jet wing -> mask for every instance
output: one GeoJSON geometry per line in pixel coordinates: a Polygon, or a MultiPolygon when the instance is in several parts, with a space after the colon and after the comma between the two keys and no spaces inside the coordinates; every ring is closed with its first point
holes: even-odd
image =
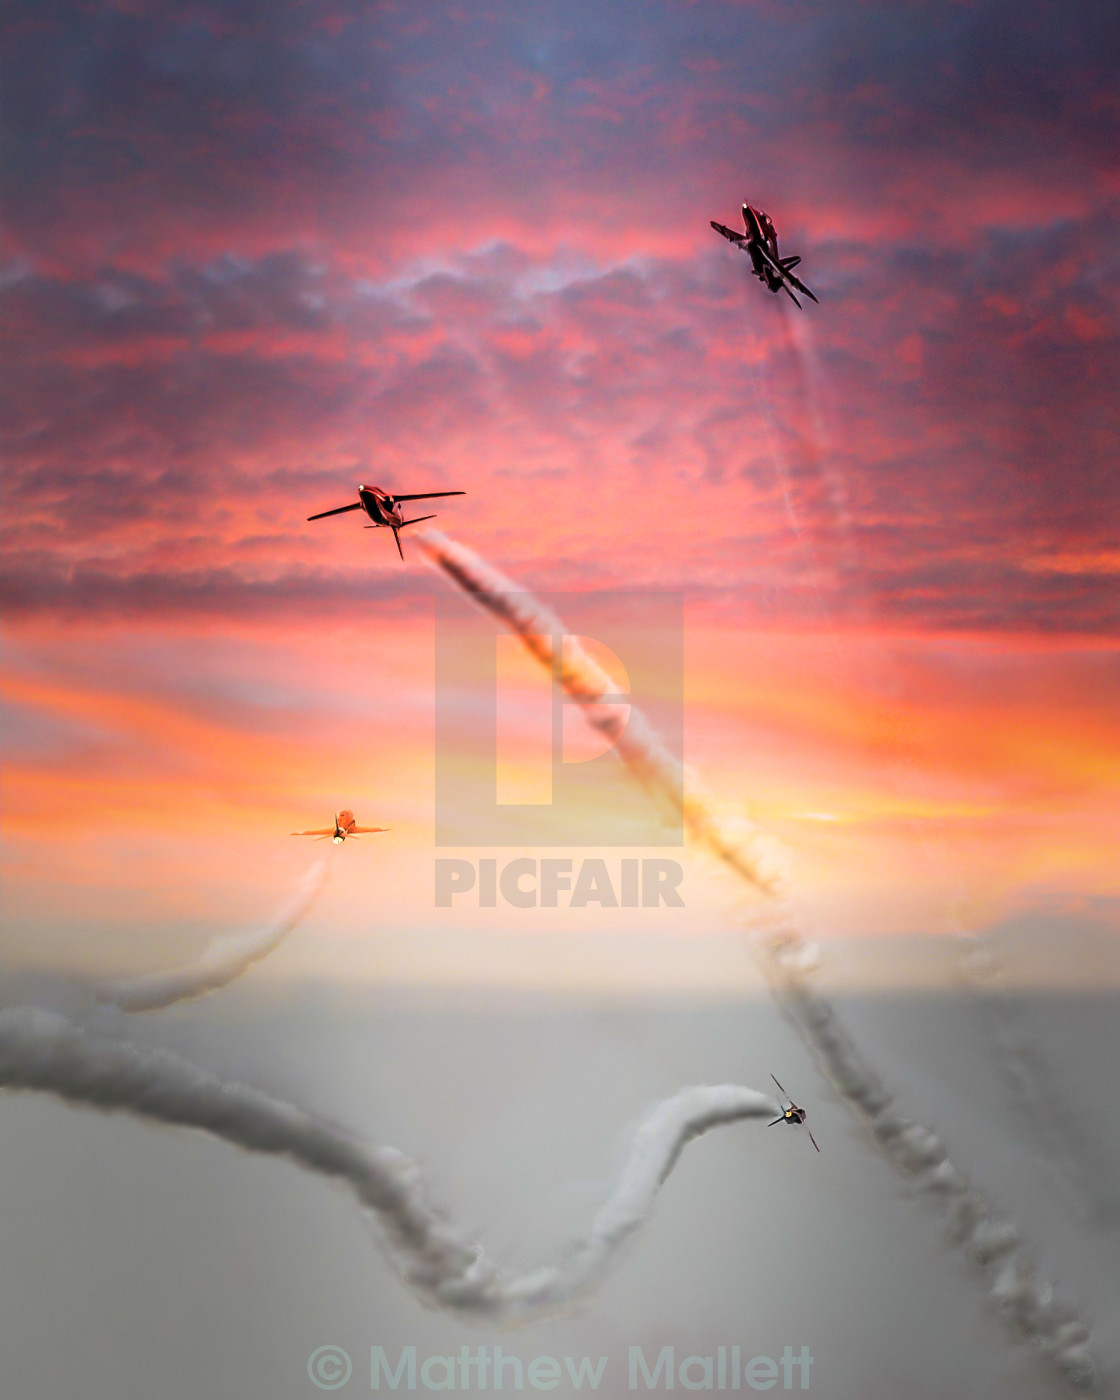
{"type": "Polygon", "coordinates": [[[361,501],[353,504],[319,513],[307,518],[310,521],[356,510],[359,510],[363,508],[361,501]]]}
{"type": "Polygon", "coordinates": [[[348,829],[348,834],[371,833],[383,832],[391,830],[390,828],[364,827],[356,825],[348,829]]]}
{"type": "Polygon", "coordinates": [[[333,836],[335,832],[335,827],[309,830],[289,833],[294,836],[333,836]]]}
{"type": "Polygon", "coordinates": [[[746,236],[735,231],[713,220],[711,220],[709,225],[717,232],[730,241],[738,245],[744,245],[747,241],[746,236]]]}
{"type": "Polygon", "coordinates": [[[443,491],[439,492],[411,494],[402,495],[398,494],[393,495],[394,501],[405,501],[429,499],[440,497],[456,496],[466,494],[464,491],[443,491]]]}

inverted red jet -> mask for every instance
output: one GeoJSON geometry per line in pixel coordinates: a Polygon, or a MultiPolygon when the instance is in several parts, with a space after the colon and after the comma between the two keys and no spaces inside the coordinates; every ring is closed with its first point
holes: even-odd
{"type": "Polygon", "coordinates": [[[373,523],[369,528],[389,528],[393,531],[400,557],[404,560],[400,537],[400,530],[405,526],[417,523],[435,517],[431,515],[404,520],[399,502],[467,494],[462,491],[452,491],[399,495],[393,495],[375,486],[362,485],[358,486],[359,499],[356,503],[315,514],[307,519],[311,521],[356,510],[364,510],[373,523]]]}
{"type": "Polygon", "coordinates": [[[383,832],[391,829],[385,828],[363,827],[356,825],[354,814],[348,810],[343,810],[336,814],[333,828],[315,829],[290,833],[296,836],[311,836],[320,839],[331,838],[335,844],[341,844],[349,837],[355,837],[360,834],[383,832]]]}
{"type": "Polygon", "coordinates": [[[747,253],[751,257],[753,273],[774,293],[784,289],[800,309],[801,303],[790,287],[795,287],[814,301],[818,301],[814,293],[793,274],[791,269],[801,262],[799,255],[786,258],[779,257],[777,235],[773,223],[766,213],[744,203],[742,209],[746,233],[741,234],[715,221],[710,221],[712,228],[747,253]]]}

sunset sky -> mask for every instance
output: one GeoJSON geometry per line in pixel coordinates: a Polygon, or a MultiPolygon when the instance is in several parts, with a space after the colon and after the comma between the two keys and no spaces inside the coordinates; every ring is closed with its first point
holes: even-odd
{"type": "Polygon", "coordinates": [[[735,889],[690,855],[687,915],[519,914],[433,908],[433,607],[446,585],[405,541],[406,562],[354,515],[307,524],[306,516],[352,500],[359,480],[406,492],[465,489],[436,522],[524,586],[548,591],[655,590],[684,595],[684,757],[722,805],[739,808],[786,846],[816,934],[942,933],[983,926],[1020,907],[1076,908],[1117,923],[1120,881],[1120,474],[1117,467],[1120,263],[1120,24],[1111,6],[1035,3],[507,3],[21,3],[8,7],[3,245],[3,809],[6,943],[17,961],[154,966],[209,934],[264,918],[317,851],[287,837],[345,807],[393,832],[331,854],[341,868],[299,954],[301,971],[385,973],[376,940],[396,938],[395,977],[471,976],[471,954],[441,968],[439,936],[624,938],[637,927],[683,938],[729,929],[735,889]],[[737,223],[744,198],[768,210],[820,302],[800,313],[762,288],[708,220],[737,223]]]}

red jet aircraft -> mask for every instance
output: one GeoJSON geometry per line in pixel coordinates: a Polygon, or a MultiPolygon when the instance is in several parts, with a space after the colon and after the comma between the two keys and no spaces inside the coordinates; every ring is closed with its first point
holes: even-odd
{"type": "Polygon", "coordinates": [[[772,293],[784,290],[800,309],[801,303],[790,287],[795,287],[817,303],[817,297],[791,271],[802,259],[798,256],[783,258],[779,257],[777,236],[773,223],[766,213],[745,203],[742,207],[746,233],[741,234],[715,221],[709,221],[712,228],[751,256],[753,274],[764,282],[772,293]]]}
{"type": "MultiPolygon", "coordinates": [[[[783,1122],[793,1125],[806,1125],[807,1111],[796,1104],[791,1100],[780,1105],[782,1111],[780,1116],[766,1126],[773,1126],[783,1122]]],[[[811,1131],[806,1126],[806,1130],[813,1146],[819,1153],[820,1149],[811,1131]]],[[[771,1077],[785,1098],[786,1092],[772,1073],[771,1077]]]]}
{"type": "Polygon", "coordinates": [[[467,494],[462,491],[450,491],[404,495],[393,495],[378,487],[361,484],[358,489],[359,500],[352,504],[319,513],[307,518],[311,521],[356,510],[364,510],[373,523],[369,528],[392,528],[400,556],[403,560],[400,531],[403,527],[433,518],[433,514],[404,521],[399,502],[467,494]]]}
{"type": "Polygon", "coordinates": [[[331,838],[335,844],[341,844],[349,837],[355,837],[360,834],[374,833],[388,831],[389,828],[362,827],[356,825],[354,814],[348,810],[343,810],[336,814],[333,828],[317,829],[290,833],[295,836],[311,836],[320,839],[331,838]]]}

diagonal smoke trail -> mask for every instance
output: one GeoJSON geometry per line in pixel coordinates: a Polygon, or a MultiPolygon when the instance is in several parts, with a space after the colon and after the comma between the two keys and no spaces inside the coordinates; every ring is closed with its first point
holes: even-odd
{"type": "Polygon", "coordinates": [[[507,625],[546,668],[553,671],[552,637],[566,634],[559,667],[559,680],[566,694],[579,702],[586,721],[610,739],[616,752],[654,799],[679,813],[691,838],[729,865],[739,876],[766,894],[779,895],[788,879],[780,847],[741,816],[717,816],[713,801],[700,792],[693,778],[686,787],[683,765],[669,750],[641,711],[631,704],[623,716],[617,704],[603,703],[604,696],[617,696],[620,688],[595,660],[589,656],[553,613],[467,548],[430,529],[413,537],[429,558],[482,607],[507,625]]]}
{"type": "Polygon", "coordinates": [[[815,960],[812,947],[792,928],[764,949],[765,968],[780,1005],[804,1037],[835,1088],[859,1116],[886,1157],[923,1192],[938,1203],[948,1219],[950,1238],[983,1269],[992,1297],[1013,1330],[1051,1359],[1072,1391],[1083,1394],[1097,1393],[1096,1368],[1087,1346],[1090,1333],[1073,1308],[1057,1299],[1050,1285],[1037,1278],[1027,1249],[1015,1225],[999,1215],[951,1160],[945,1145],[935,1132],[897,1112],[893,1097],[838,1018],[833,1006],[814,987],[811,974],[815,960]]]}
{"type": "Polygon", "coordinates": [[[252,965],[274,950],[305,918],[325,887],[329,867],[327,859],[320,859],[305,873],[294,896],[286,902],[272,922],[263,929],[241,934],[220,936],[211,943],[196,962],[184,968],[99,984],[95,990],[97,1001],[125,1012],[140,1012],[162,1009],[182,1001],[198,998],[228,985],[252,965]]]}
{"type": "MultiPolygon", "coordinates": [[[[1097,1391],[1096,1369],[1087,1348],[1089,1331],[1069,1306],[1055,1300],[1051,1287],[1038,1279],[1016,1228],[996,1213],[949,1158],[946,1147],[933,1131],[899,1114],[892,1097],[831,1006],[814,986],[815,948],[801,933],[788,896],[774,906],[776,934],[762,949],[764,965],[775,996],[816,1057],[834,1088],[869,1130],[875,1143],[896,1168],[940,1205],[948,1218],[951,1237],[984,1271],[992,1297],[1016,1333],[1029,1340],[1053,1362],[1071,1390],[1084,1395],[1097,1391]]],[[[551,654],[540,647],[539,638],[565,632],[562,624],[545,608],[470,551],[432,530],[417,537],[431,560],[483,608],[507,624],[545,665],[552,667],[551,654]]],[[[763,875],[756,860],[762,838],[751,828],[744,839],[701,794],[683,800],[689,832],[759,890],[772,894],[787,893],[783,881],[763,875]]],[[[646,721],[631,707],[631,721],[617,745],[621,757],[645,785],[657,791],[670,770],[679,783],[679,770],[666,767],[665,749],[646,721]]],[[[576,650],[560,679],[566,693],[587,700],[585,713],[594,716],[595,701],[614,692],[613,682],[592,662],[576,650]]]]}
{"type": "Polygon", "coordinates": [[[564,1311],[595,1287],[628,1240],[648,1219],[658,1192],[687,1143],[716,1127],[749,1119],[771,1119],[781,1112],[770,1095],[732,1084],[689,1088],[655,1106],[635,1131],[627,1161],[607,1202],[561,1262],[517,1275],[504,1268],[453,1226],[430,1201],[414,1163],[393,1148],[368,1148],[292,1104],[211,1073],[168,1051],[141,1047],[94,1035],[62,1017],[32,1007],[0,1011],[0,1087],[48,1092],[70,1102],[204,1131],[249,1152],[286,1157],[308,1171],[342,1182],[376,1218],[401,1278],[429,1304],[445,1311],[494,1321],[523,1322],[564,1311]]]}

